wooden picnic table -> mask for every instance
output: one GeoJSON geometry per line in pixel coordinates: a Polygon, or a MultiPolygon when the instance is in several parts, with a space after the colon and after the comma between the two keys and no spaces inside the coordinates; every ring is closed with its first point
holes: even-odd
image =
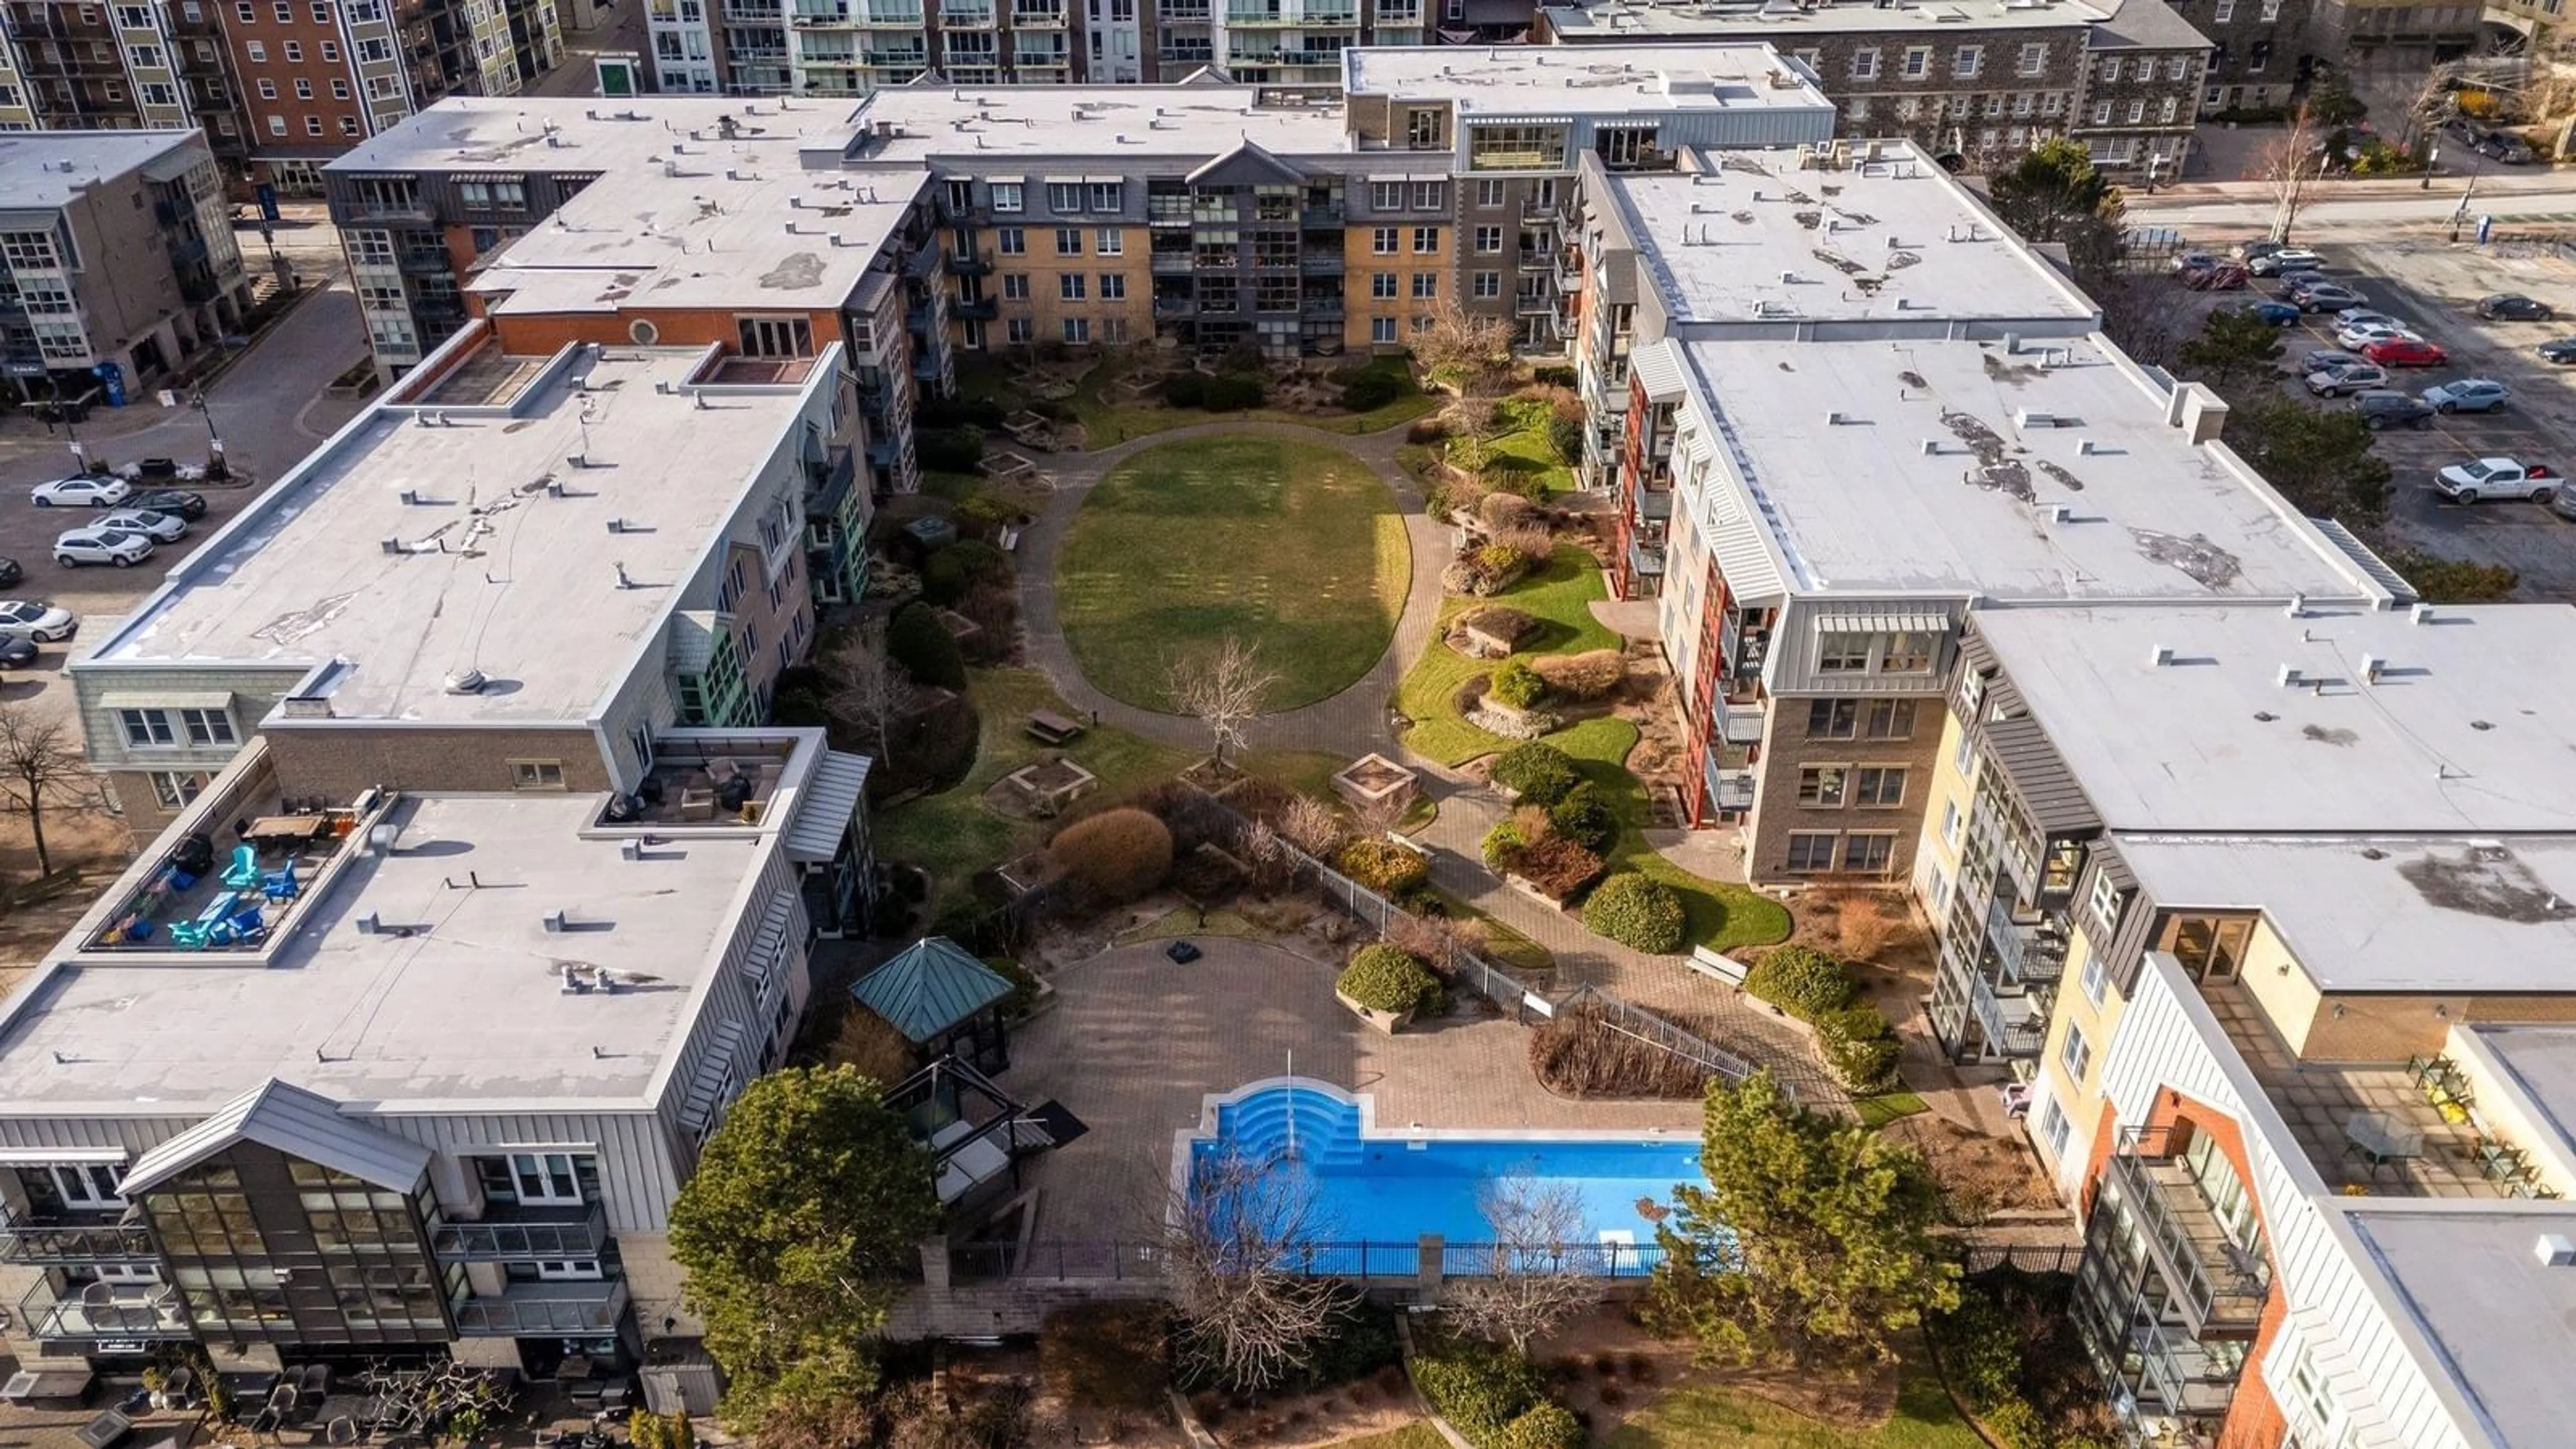
{"type": "Polygon", "coordinates": [[[1084,724],[1051,711],[1040,709],[1029,714],[1026,728],[1028,733],[1048,744],[1061,744],[1079,736],[1087,728],[1084,724]]]}
{"type": "Polygon", "coordinates": [[[255,818],[241,834],[243,841],[254,843],[269,842],[303,842],[312,840],[331,829],[328,815],[312,814],[308,815],[276,815],[255,818]]]}

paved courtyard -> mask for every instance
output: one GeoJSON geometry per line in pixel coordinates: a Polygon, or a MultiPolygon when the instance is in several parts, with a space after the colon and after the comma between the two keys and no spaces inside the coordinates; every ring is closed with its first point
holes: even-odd
{"type": "Polygon", "coordinates": [[[1232,938],[1201,937],[1202,959],[1184,966],[1165,959],[1162,940],[1118,948],[1055,974],[1056,1005],[1021,1030],[1002,1086],[1026,1104],[1056,1098],[1092,1129],[1077,1141],[1039,1159],[1032,1179],[1039,1192],[1035,1236],[1048,1239],[1138,1239],[1164,1206],[1175,1131],[1198,1125],[1203,1096],[1287,1072],[1292,1052],[1297,1075],[1375,1097],[1378,1126],[1664,1129],[1695,1139],[1701,1116],[1696,1102],[1580,1102],[1554,1096],[1539,1086],[1527,1066],[1528,1030],[1505,1019],[1463,1016],[1385,1037],[1360,1024],[1332,995],[1333,965],[1274,946],[1232,938]]]}

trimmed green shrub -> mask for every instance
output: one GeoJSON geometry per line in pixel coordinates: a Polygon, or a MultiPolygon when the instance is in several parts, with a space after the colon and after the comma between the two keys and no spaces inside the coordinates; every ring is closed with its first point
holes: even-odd
{"type": "Polygon", "coordinates": [[[965,661],[955,640],[933,607],[917,600],[898,609],[889,620],[886,639],[887,654],[918,683],[961,691],[966,685],[965,661]]]}
{"type": "Polygon", "coordinates": [[[1578,371],[1571,366],[1557,365],[1543,365],[1532,368],[1533,382],[1546,386],[1571,388],[1578,385],[1578,371]]]}
{"type": "Polygon", "coordinates": [[[1164,822],[1143,809],[1120,806],[1079,820],[1059,832],[1050,843],[1049,851],[1068,872],[1103,898],[1116,903],[1136,899],[1158,887],[1169,876],[1173,859],[1173,837],[1164,822]]]}
{"type": "Polygon", "coordinates": [[[1490,870],[1501,871],[1509,868],[1511,864],[1528,845],[1525,835],[1513,821],[1506,819],[1493,826],[1482,839],[1481,852],[1484,863],[1490,870]]]}
{"type": "Polygon", "coordinates": [[[921,569],[923,596],[932,603],[943,606],[952,605],[966,596],[977,583],[1007,573],[1009,558],[996,546],[978,539],[964,539],[931,553],[921,569]]]}
{"type": "Polygon", "coordinates": [[[1162,394],[1166,402],[1176,407],[1196,408],[1203,406],[1209,380],[1206,375],[1193,371],[1185,371],[1167,378],[1162,385],[1162,394]]]}
{"type": "Polygon", "coordinates": [[[1548,808],[1550,824],[1555,833],[1573,841],[1596,854],[1601,854],[1616,837],[1618,828],[1617,816],[1593,783],[1586,781],[1576,785],[1564,798],[1548,808]]]}
{"type": "Polygon", "coordinates": [[[1568,417],[1560,414],[1551,416],[1547,424],[1547,434],[1551,447],[1561,462],[1570,466],[1580,463],[1583,451],[1584,423],[1580,417],[1568,417]]]}
{"type": "Polygon", "coordinates": [[[1035,1003],[1039,988],[1038,979],[1014,957],[1006,955],[990,955],[982,958],[985,964],[1011,983],[1012,991],[999,1002],[1001,1016],[1013,1018],[1026,1013],[1035,1003]]]}
{"type": "Polygon", "coordinates": [[[1453,1339],[1426,1348],[1418,1347],[1413,1361],[1414,1383],[1436,1412],[1475,1444],[1501,1449],[1503,1434],[1509,1425],[1545,1400],[1543,1380],[1536,1368],[1499,1347],[1467,1340],[1453,1339]]]}
{"type": "Polygon", "coordinates": [[[1439,979],[1415,957],[1389,944],[1376,943],[1359,948],[1334,983],[1336,991],[1369,1009],[1393,1013],[1427,1013],[1436,1010],[1443,992],[1439,979]]]}
{"type": "Polygon", "coordinates": [[[959,473],[976,472],[985,448],[986,435],[981,428],[970,425],[949,429],[916,432],[916,452],[920,466],[927,471],[959,473]]]}
{"type": "Polygon", "coordinates": [[[1821,1046],[1828,1061],[1848,1090],[1864,1093],[1885,1089],[1894,1079],[1902,1045],[1894,1027],[1875,1006],[1861,1003],[1826,1012],[1816,1020],[1821,1046]]]}
{"type": "Polygon", "coordinates": [[[1511,659],[1497,670],[1488,689],[1488,697],[1515,708],[1526,710],[1534,707],[1546,697],[1548,691],[1545,683],[1528,664],[1518,659],[1511,659]]]}
{"type": "Polygon", "coordinates": [[[1798,1018],[1812,1022],[1850,1003],[1855,989],[1840,958],[1801,943],[1777,947],[1749,970],[1744,983],[1746,991],[1798,1018]]]}
{"type": "Polygon", "coordinates": [[[1264,386],[1259,377],[1240,374],[1229,374],[1208,380],[1200,405],[1205,410],[1216,412],[1247,410],[1259,407],[1264,399],[1264,386]]]}
{"type": "Polygon", "coordinates": [[[1405,395],[1408,390],[1403,380],[1386,372],[1364,371],[1353,377],[1344,387],[1340,399],[1341,407],[1354,412],[1365,412],[1391,403],[1405,395]]]}
{"type": "Polygon", "coordinates": [[[1541,743],[1527,743],[1507,751],[1496,760],[1489,774],[1493,783],[1516,792],[1520,798],[1534,804],[1552,805],[1565,798],[1582,780],[1571,758],[1555,747],[1541,743]]]}
{"type": "Polygon", "coordinates": [[[2003,1449],[2051,1449],[2054,1439],[2037,1410],[2026,1400],[2015,1394],[1979,1411],[1979,1419],[2003,1449]]]}
{"type": "Polygon", "coordinates": [[[1336,863],[1340,872],[1368,889],[1389,897],[1400,895],[1420,885],[1428,876],[1428,862],[1417,852],[1383,838],[1363,837],[1346,845],[1336,863]]]}
{"type": "Polygon", "coordinates": [[[1497,1440],[1497,1449],[1583,1449],[1589,1438],[1581,1422],[1570,1410],[1559,1404],[1548,1402],[1532,1407],[1507,1424],[1497,1440]]]}
{"type": "Polygon", "coordinates": [[[1583,906],[1583,921],[1588,929],[1640,951],[1659,955],[1679,950],[1686,939],[1686,915],[1678,895],[1661,882],[1640,873],[1630,872],[1612,876],[1595,890],[1583,906]]]}

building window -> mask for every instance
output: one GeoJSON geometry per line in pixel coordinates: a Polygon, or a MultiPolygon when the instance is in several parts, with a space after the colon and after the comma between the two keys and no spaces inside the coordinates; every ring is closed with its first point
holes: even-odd
{"type": "Polygon", "coordinates": [[[1104,300],[1123,300],[1126,295],[1125,283],[1127,279],[1121,274],[1100,274],[1099,281],[1099,297],[1104,300]]]}
{"type": "Polygon", "coordinates": [[[237,18],[243,25],[255,24],[257,14],[255,6],[250,0],[240,0],[236,7],[237,18]]]}
{"type": "Polygon", "coordinates": [[[1848,872],[1877,874],[1886,872],[1892,860],[1895,835],[1891,833],[1856,833],[1845,837],[1843,868],[1848,872]]]}
{"type": "Polygon", "coordinates": [[[2107,83],[2115,83],[2120,79],[2121,61],[2116,56],[2103,60],[2100,71],[2100,79],[2107,83]]]}
{"type": "Polygon", "coordinates": [[[1917,702],[1910,700],[1880,700],[1868,702],[1865,712],[1867,737],[1876,740],[1910,740],[1914,729],[1917,702]]]}
{"type": "Polygon", "coordinates": [[[2040,1114],[2040,1134],[2047,1143],[2052,1157],[2062,1157],[2068,1144],[2072,1125],[2060,1109],[2054,1097],[2050,1096],[2044,1101],[2040,1114]]]}
{"type": "Polygon", "coordinates": [[[1060,256],[1079,256],[1083,254],[1083,235],[1080,228],[1068,227],[1056,228],[1055,239],[1056,252],[1060,256]]]}
{"type": "Polygon", "coordinates": [[[1881,672],[1919,674],[1931,670],[1935,647],[1933,634],[1921,631],[1898,631],[1888,635],[1881,656],[1881,672]]]}
{"type": "Polygon", "coordinates": [[[1413,186],[1413,208],[1417,210],[1437,211],[1445,208],[1445,183],[1436,181],[1416,181],[1413,186]]]}
{"type": "Polygon", "coordinates": [[[278,89],[274,80],[267,78],[261,78],[256,81],[257,91],[260,99],[272,101],[278,99],[278,89]]]}
{"type": "Polygon", "coordinates": [[[1404,209],[1405,183],[1398,181],[1371,182],[1370,191],[1370,203],[1372,211],[1392,211],[1404,209]]]}
{"type": "Polygon", "coordinates": [[[1412,297],[1416,300],[1432,300],[1437,298],[1437,285],[1439,277],[1437,272],[1423,271],[1412,274],[1412,297]]]}
{"type": "Polygon", "coordinates": [[[1499,298],[1500,292],[1500,272],[1485,271],[1474,273],[1472,279],[1473,297],[1488,300],[1499,298]]]}
{"type": "Polygon", "coordinates": [[[996,230],[996,241],[998,253],[1005,255],[1022,255],[1026,253],[1026,236],[1024,227],[1003,227],[996,230]]]}
{"type": "Polygon", "coordinates": [[[289,40],[282,43],[282,50],[284,61],[291,63],[300,63],[303,59],[301,42],[289,40]]]}
{"type": "Polygon", "coordinates": [[[1398,341],[1396,319],[1385,317],[1371,318],[1371,339],[1373,343],[1390,344],[1398,341]]]}
{"type": "Polygon", "coordinates": [[[810,320],[803,317],[747,317],[738,319],[739,349],[743,355],[754,357],[809,357],[814,355],[810,320]]]}
{"type": "Polygon", "coordinates": [[[1076,214],[1083,210],[1083,187],[1081,183],[1065,183],[1049,182],[1047,186],[1048,203],[1052,213],[1060,215],[1076,214]]]}
{"type": "Polygon", "coordinates": [[[1943,842],[1955,850],[1958,845],[1963,821],[1955,800],[1945,800],[1940,832],[1943,842]]]}
{"type": "Polygon", "coordinates": [[[2142,99],[2136,99],[2129,102],[2127,116],[2128,124],[2136,125],[2144,122],[2146,111],[2146,102],[2142,99]]]}
{"type": "Polygon", "coordinates": [[[1794,873],[1816,873],[1832,870],[1837,836],[1831,832],[1791,832],[1788,837],[1785,870],[1794,873]]]}
{"type": "Polygon", "coordinates": [[[996,213],[1020,213],[1024,208],[1024,184],[1019,182],[1003,182],[995,181],[990,188],[992,208],[996,213]]]}
{"type": "Polygon", "coordinates": [[[1499,208],[1505,204],[1506,183],[1500,179],[1486,178],[1476,181],[1476,206],[1481,209],[1499,208]]]}
{"type": "Polygon", "coordinates": [[[1003,299],[1011,301],[1027,301],[1029,296],[1028,276],[1024,274],[1003,274],[1002,279],[1003,299]]]}
{"type": "Polygon", "coordinates": [[[1406,113],[1406,142],[1408,149],[1439,149],[1446,145],[1443,111],[1435,108],[1411,108],[1406,113]]]}
{"type": "Polygon", "coordinates": [[[1130,340],[1128,319],[1121,317],[1111,317],[1102,319],[1100,331],[1101,341],[1110,344],[1124,344],[1130,340]]]}
{"type": "Polygon", "coordinates": [[[1398,274],[1390,272],[1378,272],[1371,275],[1371,295],[1373,300],[1395,300],[1398,295],[1398,274]]]}
{"type": "Polygon", "coordinates": [[[334,78],[331,82],[332,97],[337,100],[346,101],[352,98],[349,82],[344,78],[334,78]]]}
{"type": "Polygon", "coordinates": [[[1088,184],[1089,210],[1093,212],[1115,214],[1123,211],[1123,182],[1114,181],[1102,182],[1095,181],[1088,184]]]}
{"type": "Polygon", "coordinates": [[[1102,256],[1123,256],[1123,230],[1118,227],[1097,228],[1095,235],[1095,254],[1102,256]]]}
{"type": "Polygon", "coordinates": [[[2164,949],[2173,955],[2195,982],[2234,980],[2242,966],[2252,929],[2252,920],[2242,917],[2189,916],[2177,918],[2166,927],[2164,949]]]}
{"type": "Polygon", "coordinates": [[[1979,74],[1982,63],[1982,47],[1973,45],[1959,46],[1954,54],[1953,76],[1960,79],[1973,79],[1979,74]]]}
{"type": "Polygon", "coordinates": [[[2107,125],[2111,122],[2113,110],[2113,103],[2107,100],[2098,102],[2094,110],[2093,120],[2096,125],[2107,125]]]}
{"type": "Polygon", "coordinates": [[[2081,977],[2082,991],[2087,1000],[2098,1009],[2103,1003],[2108,983],[2107,952],[2097,947],[2088,951],[2081,977]]]}
{"type": "Polygon", "coordinates": [[[267,59],[265,43],[256,39],[245,42],[245,51],[248,59],[254,62],[265,63],[267,59]]]}
{"type": "Polygon", "coordinates": [[[1085,296],[1085,277],[1078,273],[1066,273],[1059,276],[1059,292],[1060,300],[1083,300],[1085,296]]]}
{"type": "Polygon", "coordinates": [[[2161,100],[2159,108],[2159,123],[2170,124],[2176,121],[2178,112],[2178,97],[2168,96],[2161,100]]]}
{"type": "Polygon", "coordinates": [[[1806,733],[1807,739],[1851,739],[1857,735],[1858,702],[1846,699],[1815,699],[1810,702],[1806,733]]]}
{"type": "Polygon", "coordinates": [[[1802,767],[1799,773],[1797,800],[1800,805],[1815,808],[1838,808],[1844,805],[1848,791],[1850,773],[1847,767],[1836,765],[1802,767]]]}
{"type": "Polygon", "coordinates": [[[1436,254],[1439,250],[1440,227],[1425,227],[1413,228],[1413,252],[1422,255],[1436,254]]]}
{"type": "Polygon", "coordinates": [[[1879,53],[1875,47],[1857,49],[1852,55],[1849,69],[1851,78],[1857,80],[1871,80],[1877,76],[1879,53]]]}
{"type": "Polygon", "coordinates": [[[2070,1021],[2067,1025],[2059,1056],[2060,1063],[2073,1083],[2081,1089],[2090,1062],[2091,1048],[2080,1027],[2070,1021]]]}
{"type": "Polygon", "coordinates": [[[176,733],[167,711],[155,709],[120,709],[118,715],[126,743],[133,747],[171,747],[177,744],[176,733]]]}
{"type": "Polygon", "coordinates": [[[1385,226],[1373,228],[1372,251],[1374,255],[1395,255],[1399,248],[1399,228],[1385,226]]]}
{"type": "Polygon", "coordinates": [[[1816,666],[1819,673],[1848,673],[1867,672],[1872,636],[1866,633],[1837,631],[1821,634],[1819,641],[1816,666]]]}
{"type": "Polygon", "coordinates": [[[1908,772],[1905,768],[1863,767],[1856,771],[1855,801],[1859,806],[1883,808],[1902,806],[1908,772]]]}
{"type": "Polygon", "coordinates": [[[1929,73],[1931,52],[1929,47],[1916,46],[1907,48],[1903,54],[1900,70],[1902,76],[1909,79],[1922,78],[1929,73]]]}
{"type": "MultiPolygon", "coordinates": [[[[2176,82],[2185,82],[2189,77],[2191,62],[2188,56],[2175,56],[2170,59],[2168,74],[2170,80],[2176,82]]],[[[2276,0],[2266,0],[2267,6],[2276,5],[2276,0]]]]}
{"type": "Polygon", "coordinates": [[[1032,319],[1023,317],[1015,317],[1006,320],[1006,340],[1013,344],[1024,344],[1033,341],[1034,331],[1032,319]]]}
{"type": "Polygon", "coordinates": [[[2043,73],[2046,67],[2048,47],[2046,43],[2027,43],[2021,47],[2018,59],[2018,73],[2023,76],[2037,76],[2043,73]]]}
{"type": "Polygon", "coordinates": [[[197,772],[155,771],[148,774],[156,802],[162,810],[176,812],[198,797],[205,783],[207,776],[197,772]]]}
{"type": "Polygon", "coordinates": [[[1063,341],[1072,344],[1086,344],[1090,341],[1088,319],[1077,317],[1063,319],[1062,324],[1063,341]]]}
{"type": "Polygon", "coordinates": [[[521,790],[561,790],[565,788],[565,778],[560,760],[512,760],[511,764],[515,788],[521,790]]]}
{"type": "Polygon", "coordinates": [[[2117,882],[2109,872],[2097,865],[2088,903],[2095,930],[2106,940],[2115,930],[2120,916],[2121,900],[2117,882]]]}
{"type": "Polygon", "coordinates": [[[1475,251],[1480,254],[1499,254],[1503,249],[1503,229],[1498,226],[1480,226],[1475,229],[1474,238],[1475,251]]]}
{"type": "Polygon", "coordinates": [[[236,736],[228,714],[220,710],[186,708],[179,711],[181,726],[190,744],[200,746],[237,743],[236,736]]]}
{"type": "Polygon", "coordinates": [[[2217,0],[2213,16],[2213,23],[2223,25],[2232,21],[2235,7],[2235,0],[2217,0]]]}

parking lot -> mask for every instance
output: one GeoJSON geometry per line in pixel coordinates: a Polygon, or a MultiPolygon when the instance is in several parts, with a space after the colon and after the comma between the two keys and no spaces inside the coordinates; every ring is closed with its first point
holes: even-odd
{"type": "MultiPolygon", "coordinates": [[[[2433,472],[2450,464],[2499,455],[2564,471],[2576,457],[2576,368],[2554,367],[2534,355],[2541,342],[2576,335],[2576,267],[2552,255],[2498,256],[2432,235],[2321,248],[2331,277],[2365,294],[2369,308],[2393,315],[2450,354],[2444,367],[2392,369],[2392,385],[2414,394],[2439,383],[2468,378],[2489,378],[2510,388],[2514,400],[2500,412],[2436,417],[2421,432],[2400,428],[2378,433],[2377,451],[2392,466],[2389,542],[2447,558],[2512,567],[2520,577],[2522,598],[2576,600],[2576,524],[2532,502],[2450,503],[2430,487],[2433,472]],[[2510,322],[2479,319],[2473,309],[2479,298],[2498,293],[2525,293],[2559,310],[2550,322],[2510,322]]],[[[2285,370],[2306,351],[2338,348],[2333,316],[2309,315],[2284,331],[2285,370]]],[[[2257,280],[2244,292],[2181,295],[2224,306],[2279,294],[2279,281],[2257,280]]],[[[2283,387],[2304,399],[2308,395],[2296,376],[2284,376],[2283,387]]]]}

